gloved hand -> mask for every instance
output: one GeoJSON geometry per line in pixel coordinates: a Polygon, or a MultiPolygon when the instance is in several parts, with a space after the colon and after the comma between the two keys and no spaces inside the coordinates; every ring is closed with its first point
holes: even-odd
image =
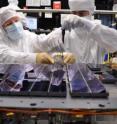
{"type": "Polygon", "coordinates": [[[115,57],[110,60],[110,64],[111,68],[117,70],[117,58],[115,57]]]}
{"type": "Polygon", "coordinates": [[[62,28],[66,30],[71,30],[72,28],[76,28],[75,27],[78,23],[80,17],[75,15],[71,15],[73,14],[69,15],[63,20],[62,28]]]}
{"type": "Polygon", "coordinates": [[[41,53],[37,53],[36,58],[36,63],[39,64],[54,64],[54,59],[47,53],[43,52],[41,53]]]}
{"type": "Polygon", "coordinates": [[[64,54],[63,52],[64,59],[64,63],[68,64],[72,64],[75,63],[76,60],[74,55],[71,53],[65,52],[64,54]]]}
{"type": "Polygon", "coordinates": [[[62,25],[62,29],[68,30],[71,31],[71,29],[78,28],[80,27],[81,29],[81,27],[88,31],[89,31],[96,25],[93,21],[80,17],[76,15],[70,14],[72,15],[68,15],[64,20],[62,25]]]}
{"type": "Polygon", "coordinates": [[[72,53],[66,52],[61,53],[59,52],[55,52],[57,53],[53,53],[52,56],[53,57],[55,62],[58,63],[72,64],[75,63],[76,59],[75,61],[75,57],[72,53]]]}

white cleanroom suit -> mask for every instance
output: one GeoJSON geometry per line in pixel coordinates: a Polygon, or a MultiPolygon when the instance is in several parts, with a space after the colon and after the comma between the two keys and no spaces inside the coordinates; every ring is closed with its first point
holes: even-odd
{"type": "Polygon", "coordinates": [[[87,63],[89,63],[102,64],[105,51],[116,51],[117,49],[117,31],[109,28],[96,22],[96,21],[92,19],[92,15],[94,11],[95,7],[93,2],[92,4],[92,0],[69,0],[69,6],[71,11],[88,11],[89,13],[89,15],[81,18],[79,16],[73,15],[68,15],[64,21],[62,25],[67,30],[65,33],[65,46],[67,50],[74,53],[76,57],[78,62],[87,63]]]}

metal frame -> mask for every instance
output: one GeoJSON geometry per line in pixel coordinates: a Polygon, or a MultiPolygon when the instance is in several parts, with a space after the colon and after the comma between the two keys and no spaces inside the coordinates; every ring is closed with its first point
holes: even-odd
{"type": "MultiPolygon", "coordinates": [[[[68,9],[59,9],[61,10],[57,9],[20,9],[15,11],[18,11],[16,12],[30,13],[41,13],[39,12],[48,13],[55,13],[68,14],[72,14],[70,13],[73,12],[68,9]]],[[[117,11],[101,10],[96,10],[95,9],[94,14],[117,14],[117,11]]]]}

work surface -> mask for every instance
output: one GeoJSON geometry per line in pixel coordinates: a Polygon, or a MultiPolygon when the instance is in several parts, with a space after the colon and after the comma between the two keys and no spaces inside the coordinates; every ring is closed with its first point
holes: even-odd
{"type": "Polygon", "coordinates": [[[114,84],[104,84],[104,85],[109,93],[109,97],[107,98],[72,98],[70,94],[70,89],[68,83],[68,81],[66,84],[67,88],[66,97],[61,98],[59,97],[45,97],[23,96],[0,96],[0,107],[13,108],[33,108],[42,109],[46,108],[51,109],[116,109],[117,107],[117,87],[116,83],[114,84]]]}
{"type": "Polygon", "coordinates": [[[106,85],[106,87],[109,92],[109,97],[106,99],[92,99],[86,98],[88,99],[76,98],[71,98],[71,97],[68,92],[66,98],[49,98],[35,97],[31,98],[33,97],[5,97],[1,96],[0,99],[0,107],[8,107],[17,108],[15,107],[22,108],[49,108],[72,109],[116,109],[117,107],[117,95],[116,90],[117,92],[117,87],[114,86],[116,85],[112,85],[108,84],[110,85],[106,85]]]}

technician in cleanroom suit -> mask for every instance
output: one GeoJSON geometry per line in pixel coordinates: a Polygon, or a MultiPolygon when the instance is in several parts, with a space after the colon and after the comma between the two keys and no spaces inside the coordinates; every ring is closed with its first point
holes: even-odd
{"type": "MultiPolygon", "coordinates": [[[[37,64],[49,64],[54,63],[54,61],[52,57],[47,53],[44,52],[48,52],[51,51],[54,49],[58,47],[59,49],[59,45],[62,44],[62,38],[60,38],[61,33],[60,28],[58,30],[54,31],[47,35],[37,35],[33,33],[26,30],[23,30],[23,27],[20,21],[20,19],[17,13],[17,12],[10,8],[10,6],[5,7],[1,8],[0,13],[0,25],[1,29],[0,46],[0,63],[9,64],[37,64]]],[[[72,54],[70,53],[66,53],[65,56],[67,56],[68,59],[69,57],[69,61],[67,60],[64,62],[68,63],[66,62],[71,62],[72,59],[70,58],[74,58],[72,54]]]]}
{"type": "MultiPolygon", "coordinates": [[[[58,47],[62,46],[62,38],[61,28],[58,29],[54,31],[47,35],[36,35],[36,34],[23,29],[19,14],[13,9],[9,6],[1,8],[0,11],[0,57],[0,63],[5,64],[53,64],[54,62],[54,60],[50,54],[48,54],[48,52],[52,52],[58,50],[57,52],[59,52],[60,48],[58,47]]],[[[25,71],[24,72],[25,67],[21,65],[14,65],[11,69],[11,65],[10,67],[5,65],[5,68],[2,69],[8,69],[7,72],[7,81],[5,81],[6,79],[6,75],[5,78],[0,84],[1,90],[13,91],[15,89],[20,89],[19,86],[22,82],[25,71]],[[8,85],[9,83],[10,85],[10,86],[8,85]],[[14,84],[12,83],[15,82],[14,84]],[[18,82],[18,87],[17,85],[18,82]],[[8,84],[7,82],[8,80],[8,84]]],[[[75,62],[75,59],[73,54],[71,53],[63,53],[63,59],[64,63],[71,63],[75,62]]]]}
{"type": "Polygon", "coordinates": [[[106,51],[116,51],[117,49],[117,31],[109,28],[98,23],[92,19],[92,15],[95,7],[93,2],[91,1],[93,0],[69,0],[69,6],[72,13],[71,15],[68,15],[64,21],[62,26],[69,30],[65,32],[65,45],[67,50],[74,53],[78,61],[78,62],[89,63],[102,64],[103,60],[103,56],[106,48],[106,51]]]}

